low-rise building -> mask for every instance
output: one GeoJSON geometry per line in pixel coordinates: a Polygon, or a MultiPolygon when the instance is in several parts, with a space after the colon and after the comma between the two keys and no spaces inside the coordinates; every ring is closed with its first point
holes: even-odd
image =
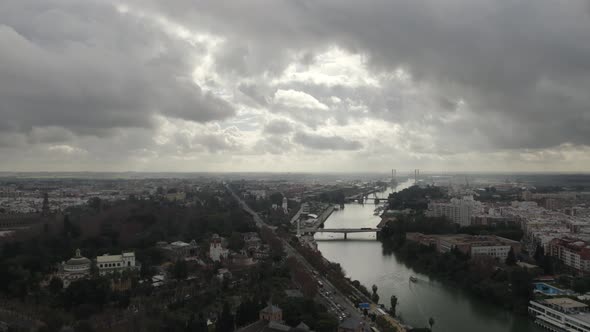
{"type": "Polygon", "coordinates": [[[502,261],[506,260],[511,248],[516,255],[520,252],[521,248],[520,242],[496,236],[479,236],[463,234],[439,235],[428,235],[420,233],[406,233],[406,239],[417,242],[423,245],[436,247],[437,251],[441,253],[445,253],[455,249],[474,258],[480,256],[491,256],[502,261]]]}
{"type": "Polygon", "coordinates": [[[197,255],[198,247],[195,240],[193,240],[189,243],[181,241],[177,241],[169,243],[163,242],[159,242],[158,245],[159,248],[164,251],[164,254],[170,259],[176,260],[183,259],[197,255]]]}
{"type": "Polygon", "coordinates": [[[583,303],[567,298],[553,298],[542,300],[530,301],[528,309],[529,313],[534,317],[535,323],[551,331],[571,331],[590,332],[590,314],[587,306],[583,303]]]}
{"type": "Polygon", "coordinates": [[[259,311],[259,320],[251,324],[237,330],[239,332],[271,332],[275,331],[280,332],[313,332],[305,323],[301,322],[295,327],[292,327],[284,323],[282,316],[282,310],[278,306],[271,304],[259,311]]]}
{"type": "Polygon", "coordinates": [[[135,259],[135,252],[124,252],[119,255],[113,255],[105,254],[96,258],[96,263],[100,276],[116,272],[132,271],[140,268],[139,264],[135,259]]]}
{"type": "Polygon", "coordinates": [[[67,288],[73,281],[85,278],[90,276],[91,268],[91,260],[81,255],[81,250],[77,249],[74,257],[65,262],[61,263],[59,272],[55,275],[62,280],[64,288],[67,288]]]}

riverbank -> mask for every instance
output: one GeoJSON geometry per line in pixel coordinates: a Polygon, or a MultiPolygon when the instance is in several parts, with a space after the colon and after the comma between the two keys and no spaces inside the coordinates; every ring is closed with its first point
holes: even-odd
{"type": "MultiPolygon", "coordinates": [[[[433,317],[435,321],[434,331],[469,332],[473,331],[484,332],[539,332],[544,331],[534,324],[528,317],[515,314],[511,311],[483,300],[467,291],[423,274],[409,266],[393,253],[385,251],[382,244],[376,240],[375,234],[350,234],[347,240],[328,234],[316,234],[318,249],[326,259],[341,266],[348,278],[359,281],[363,285],[377,285],[381,303],[389,307],[389,300],[392,295],[397,296],[396,316],[405,323],[417,327],[427,327],[429,318],[433,317]],[[411,276],[417,277],[419,281],[415,284],[408,281],[411,276]]],[[[374,204],[346,204],[345,209],[335,210],[325,224],[326,228],[344,228],[375,227],[381,219],[373,214],[374,204]]],[[[404,188],[402,183],[399,190],[404,188]]]]}
{"type": "Polygon", "coordinates": [[[369,313],[385,320],[385,325],[390,325],[394,331],[401,332],[407,332],[407,329],[396,319],[379,308],[378,303],[374,303],[369,296],[368,290],[357,281],[353,281],[346,277],[344,272],[339,264],[330,261],[323,257],[320,252],[298,244],[294,244],[294,248],[303,256],[308,263],[331,283],[335,287],[341,292],[354,304],[357,309],[360,303],[370,303],[370,308],[369,313]]]}
{"type": "Polygon", "coordinates": [[[524,268],[500,264],[491,257],[482,257],[475,260],[457,251],[441,254],[431,247],[427,247],[411,241],[406,241],[400,244],[395,242],[389,238],[382,238],[383,250],[384,254],[394,254],[401,261],[415,270],[444,283],[463,289],[482,300],[518,314],[526,315],[529,300],[533,298],[533,293],[531,285],[535,275],[524,268]]]}
{"type": "Polygon", "coordinates": [[[327,209],[323,211],[321,215],[317,218],[317,227],[314,228],[322,227],[325,222],[332,214],[335,209],[333,205],[330,205],[327,209]]]}

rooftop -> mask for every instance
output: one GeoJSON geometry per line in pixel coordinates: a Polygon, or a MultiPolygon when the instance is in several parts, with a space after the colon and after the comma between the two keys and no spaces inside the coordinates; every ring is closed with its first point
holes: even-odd
{"type": "Polygon", "coordinates": [[[281,312],[282,311],[279,307],[272,304],[269,304],[268,306],[261,310],[262,312],[273,313],[281,312]]]}
{"type": "Polygon", "coordinates": [[[587,305],[583,303],[567,298],[554,298],[552,299],[546,299],[545,302],[565,309],[583,308],[587,307],[587,305]]]}
{"type": "Polygon", "coordinates": [[[582,312],[583,313],[578,313],[576,316],[575,314],[575,318],[582,321],[587,324],[590,324],[590,313],[586,313],[582,312]]]}
{"type": "Polygon", "coordinates": [[[275,322],[271,322],[273,321],[269,322],[267,328],[263,331],[290,331],[291,329],[291,327],[290,326],[275,322]]]}
{"type": "Polygon", "coordinates": [[[111,255],[105,254],[101,256],[97,256],[96,260],[98,263],[102,263],[117,262],[122,261],[122,255],[111,255]]]}
{"type": "Polygon", "coordinates": [[[183,247],[190,246],[190,244],[182,241],[174,241],[176,242],[172,242],[171,245],[177,247],[183,247]]]}

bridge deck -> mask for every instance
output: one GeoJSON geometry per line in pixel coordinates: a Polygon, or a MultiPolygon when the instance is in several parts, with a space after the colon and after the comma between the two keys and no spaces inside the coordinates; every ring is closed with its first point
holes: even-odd
{"type": "Polygon", "coordinates": [[[307,233],[311,232],[316,233],[314,232],[321,233],[355,233],[372,232],[376,232],[380,230],[379,228],[360,228],[362,229],[354,228],[319,228],[317,229],[301,229],[301,232],[305,232],[307,233]]]}

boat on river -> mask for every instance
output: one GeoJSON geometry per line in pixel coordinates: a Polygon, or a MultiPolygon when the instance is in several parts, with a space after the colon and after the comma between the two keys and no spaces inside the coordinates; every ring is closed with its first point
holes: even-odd
{"type": "Polygon", "coordinates": [[[418,280],[418,278],[414,276],[410,276],[409,280],[412,282],[416,283],[418,280]]]}

